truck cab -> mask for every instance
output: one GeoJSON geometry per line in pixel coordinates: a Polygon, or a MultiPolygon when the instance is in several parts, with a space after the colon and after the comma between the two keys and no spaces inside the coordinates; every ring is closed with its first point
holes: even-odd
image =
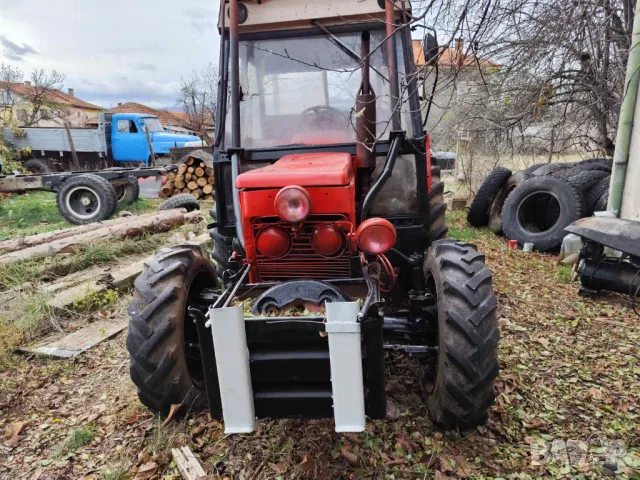
{"type": "Polygon", "coordinates": [[[192,135],[179,134],[167,132],[156,116],[138,113],[119,113],[113,115],[111,125],[111,148],[114,161],[119,162],[144,162],[148,167],[151,155],[145,129],[148,129],[153,152],[157,156],[168,156],[170,148],[182,147],[189,142],[200,141],[199,137],[192,135]]]}

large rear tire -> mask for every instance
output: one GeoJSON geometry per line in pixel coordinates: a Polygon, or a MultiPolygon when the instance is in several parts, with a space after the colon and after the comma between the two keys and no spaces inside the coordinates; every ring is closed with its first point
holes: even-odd
{"type": "Polygon", "coordinates": [[[197,199],[190,194],[179,194],[168,199],[164,201],[159,205],[158,209],[159,211],[180,208],[185,208],[189,212],[195,211],[200,209],[200,205],[197,199]]]}
{"type": "Polygon", "coordinates": [[[184,410],[200,410],[207,404],[196,326],[187,316],[187,307],[203,288],[217,288],[219,284],[215,267],[201,247],[193,245],[180,245],[161,250],[154,258],[146,262],[143,272],[135,281],[135,291],[129,308],[130,322],[126,344],[130,355],[130,376],[138,390],[140,401],[152,411],[166,416],[169,412],[172,404],[182,404],[184,410]]]}
{"type": "Polygon", "coordinates": [[[436,166],[432,166],[431,175],[431,188],[428,195],[429,203],[429,238],[431,242],[444,238],[448,232],[448,228],[446,224],[446,203],[444,199],[444,184],[441,180],[440,171],[440,167],[436,166]]]}
{"type": "Polygon", "coordinates": [[[448,239],[435,242],[429,249],[424,265],[426,288],[436,298],[438,325],[438,355],[425,365],[422,386],[429,412],[434,422],[446,428],[469,428],[486,422],[489,410],[495,399],[493,384],[499,372],[498,359],[499,334],[496,316],[497,302],[491,286],[492,273],[485,267],[484,256],[472,245],[448,239]]]}

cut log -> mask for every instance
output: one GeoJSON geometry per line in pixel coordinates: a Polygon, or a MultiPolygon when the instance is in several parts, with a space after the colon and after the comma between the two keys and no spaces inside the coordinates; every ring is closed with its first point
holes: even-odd
{"type": "Polygon", "coordinates": [[[184,176],[185,181],[187,181],[187,182],[192,180],[193,179],[193,175],[190,173],[186,173],[184,176]]]}
{"type": "Polygon", "coordinates": [[[214,173],[213,170],[214,169],[210,167],[206,167],[205,170],[205,176],[209,177],[213,177],[214,173]]]}
{"type": "Polygon", "coordinates": [[[194,172],[196,176],[200,177],[204,177],[204,169],[200,167],[197,167],[194,172]]]}
{"type": "Polygon", "coordinates": [[[204,194],[207,195],[211,194],[213,191],[213,185],[209,184],[205,184],[202,189],[204,194]]]}
{"type": "Polygon", "coordinates": [[[178,167],[178,174],[182,175],[183,174],[187,171],[187,167],[188,168],[186,164],[180,164],[178,167]]]}
{"type": "Polygon", "coordinates": [[[205,201],[214,201],[214,197],[211,195],[207,195],[202,199],[205,201]]]}
{"type": "Polygon", "coordinates": [[[185,165],[189,165],[188,166],[193,164],[195,160],[193,157],[188,157],[185,163],[187,164],[185,165]]]}
{"type": "Polygon", "coordinates": [[[174,181],[177,175],[175,172],[169,172],[167,176],[169,180],[170,181],[174,181]]]}
{"type": "Polygon", "coordinates": [[[199,189],[194,190],[191,192],[193,196],[197,199],[199,199],[202,195],[202,189],[198,188],[199,189]]]}
{"type": "Polygon", "coordinates": [[[212,176],[209,176],[207,180],[209,184],[214,184],[215,180],[216,179],[212,176]]]}
{"type": "Polygon", "coordinates": [[[189,193],[192,191],[187,187],[185,185],[185,188],[183,188],[182,193],[189,193]]]}
{"type": "Polygon", "coordinates": [[[181,180],[176,179],[174,182],[174,188],[180,190],[184,189],[186,184],[185,184],[184,180],[180,179],[181,180]]]}
{"type": "Polygon", "coordinates": [[[195,170],[195,168],[193,167],[188,167],[187,170],[188,173],[193,174],[195,170]]]}
{"type": "Polygon", "coordinates": [[[199,167],[204,168],[205,168],[205,163],[201,161],[199,164],[199,167]]]}
{"type": "Polygon", "coordinates": [[[73,253],[81,246],[105,239],[116,240],[138,236],[145,233],[155,233],[164,232],[189,222],[199,222],[203,216],[199,210],[186,214],[184,209],[175,209],[156,213],[155,215],[126,217],[127,222],[123,224],[118,224],[105,227],[77,235],[13,252],[0,256],[0,265],[48,255],[53,255],[60,252],[73,253]]]}
{"type": "Polygon", "coordinates": [[[198,188],[198,185],[196,181],[190,181],[189,183],[188,181],[187,188],[192,191],[198,188]]]}
{"type": "Polygon", "coordinates": [[[179,449],[175,448],[171,450],[172,456],[177,467],[181,475],[184,480],[198,480],[206,478],[206,473],[194,455],[188,447],[184,446],[179,449]]]}
{"type": "MultiPolygon", "coordinates": [[[[122,217],[101,222],[97,222],[85,225],[58,230],[24,237],[16,238],[0,241],[0,254],[16,251],[54,241],[106,227],[121,224],[128,223],[131,217],[122,217]]],[[[140,215],[140,217],[156,216],[157,212],[140,215]]]]}
{"type": "Polygon", "coordinates": [[[161,192],[168,196],[169,196],[173,193],[174,187],[174,186],[173,182],[169,181],[166,184],[161,187],[161,192]]]}
{"type": "Polygon", "coordinates": [[[196,182],[199,187],[203,187],[208,184],[206,178],[200,177],[201,178],[197,178],[196,182]]]}

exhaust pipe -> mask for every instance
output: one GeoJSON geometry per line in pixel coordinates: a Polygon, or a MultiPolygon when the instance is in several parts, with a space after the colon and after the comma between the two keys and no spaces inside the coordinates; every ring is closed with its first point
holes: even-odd
{"type": "Polygon", "coordinates": [[[376,134],[376,97],[370,83],[370,35],[368,31],[363,31],[361,39],[362,81],[359,93],[356,98],[355,108],[356,114],[356,123],[355,127],[357,136],[356,155],[358,169],[360,196],[364,195],[369,191],[371,183],[371,175],[376,166],[375,148],[376,134]]]}

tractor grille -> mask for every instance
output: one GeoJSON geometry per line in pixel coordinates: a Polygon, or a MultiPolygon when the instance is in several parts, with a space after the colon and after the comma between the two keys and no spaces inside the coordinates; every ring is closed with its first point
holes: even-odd
{"type": "Polygon", "coordinates": [[[348,222],[347,216],[339,215],[316,215],[308,218],[301,226],[297,224],[294,235],[294,225],[282,221],[277,217],[263,217],[253,220],[253,233],[255,239],[260,229],[270,225],[277,225],[285,229],[292,238],[292,246],[289,252],[285,256],[275,259],[266,257],[257,252],[257,271],[261,281],[275,281],[291,279],[323,279],[346,278],[351,277],[350,258],[350,252],[346,242],[342,250],[332,257],[325,257],[316,253],[311,246],[310,237],[315,227],[320,224],[340,222],[348,222]]]}

